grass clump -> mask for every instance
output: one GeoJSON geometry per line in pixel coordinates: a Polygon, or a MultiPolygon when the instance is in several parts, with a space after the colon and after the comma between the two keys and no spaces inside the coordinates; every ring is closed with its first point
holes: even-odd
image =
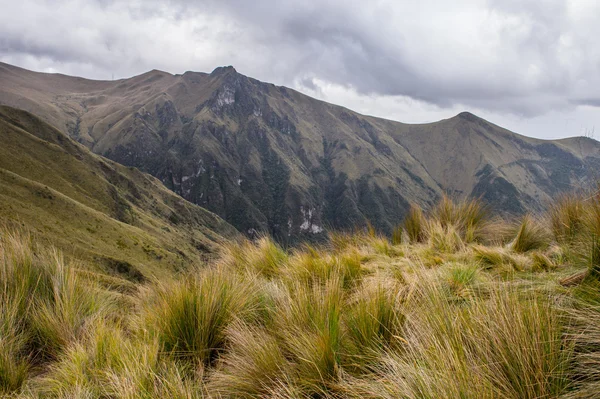
{"type": "Polygon", "coordinates": [[[352,390],[366,397],[408,397],[523,398],[556,397],[567,390],[568,365],[571,350],[565,349],[562,339],[563,333],[558,313],[546,302],[533,298],[521,298],[517,293],[498,290],[491,290],[489,299],[457,303],[445,299],[444,290],[432,283],[425,283],[414,298],[416,302],[409,305],[415,309],[407,315],[403,351],[391,353],[379,366],[377,373],[378,378],[368,379],[363,378],[350,384],[352,390]]]}
{"type": "Polygon", "coordinates": [[[479,277],[479,268],[475,265],[456,264],[450,267],[447,273],[447,280],[450,290],[456,295],[462,297],[469,296],[469,291],[476,283],[479,277]]]}
{"type": "Polygon", "coordinates": [[[247,268],[268,278],[270,278],[277,274],[279,270],[285,263],[288,257],[287,253],[276,243],[270,237],[262,237],[254,243],[247,241],[243,241],[240,243],[233,243],[226,246],[225,262],[236,268],[247,268]]]}
{"type": "Polygon", "coordinates": [[[6,393],[19,391],[30,369],[56,359],[71,344],[76,342],[84,336],[88,324],[101,317],[109,308],[105,298],[99,292],[97,288],[79,277],[75,268],[71,261],[67,261],[57,250],[37,247],[28,234],[10,230],[3,233],[0,242],[0,299],[2,300],[0,322],[0,389],[6,393]]]}
{"type": "Polygon", "coordinates": [[[440,252],[452,253],[460,250],[464,247],[464,243],[459,232],[454,225],[445,225],[437,221],[432,221],[428,223],[427,229],[429,246],[433,249],[440,252]]]}
{"type": "Polygon", "coordinates": [[[523,253],[534,250],[542,250],[547,248],[550,243],[550,239],[547,230],[541,223],[527,214],[522,220],[519,226],[515,237],[510,246],[512,250],[519,253],[523,253]]]}
{"type": "Polygon", "coordinates": [[[323,284],[333,278],[340,278],[344,287],[349,287],[355,284],[360,278],[363,273],[361,265],[361,256],[357,250],[349,250],[341,253],[331,254],[323,254],[311,247],[306,246],[303,251],[298,251],[291,256],[284,272],[281,278],[289,284],[293,285],[298,282],[302,282],[310,286],[317,284],[323,284]]]}
{"type": "Polygon", "coordinates": [[[31,318],[30,322],[36,347],[46,357],[56,358],[63,348],[83,335],[86,330],[87,324],[102,316],[106,309],[103,299],[95,289],[80,283],[80,279],[73,268],[68,265],[60,253],[52,250],[49,264],[52,269],[48,271],[52,275],[51,284],[51,294],[39,297],[35,304],[35,308],[31,310],[31,318]]]}
{"type": "Polygon", "coordinates": [[[550,206],[549,210],[550,226],[554,237],[558,242],[567,243],[571,243],[582,231],[585,213],[585,203],[579,196],[573,195],[563,195],[553,202],[550,206]]]}
{"type": "Polygon", "coordinates": [[[424,241],[425,237],[425,218],[422,211],[420,207],[412,203],[407,215],[404,220],[403,225],[406,232],[408,236],[410,243],[419,243],[424,241]]]}
{"type": "Polygon", "coordinates": [[[279,301],[277,308],[276,330],[284,346],[288,351],[295,365],[296,381],[297,385],[307,392],[314,394],[334,387],[339,378],[343,330],[341,320],[341,316],[343,301],[343,288],[339,278],[332,278],[323,285],[310,287],[303,285],[298,285],[292,288],[286,296],[279,301]]]}
{"type": "Polygon", "coordinates": [[[208,388],[217,392],[223,397],[250,398],[264,397],[277,386],[278,382],[288,375],[290,367],[283,349],[277,339],[266,328],[239,323],[230,328],[228,333],[231,344],[231,351],[224,356],[208,388]]]}
{"type": "Polygon", "coordinates": [[[224,349],[227,340],[226,331],[235,318],[253,321],[261,310],[262,298],[250,280],[244,280],[224,269],[207,269],[198,276],[193,276],[185,281],[174,282],[162,285],[157,290],[156,298],[147,309],[147,322],[151,330],[156,333],[164,351],[176,358],[209,366],[224,349]]]}
{"type": "Polygon", "coordinates": [[[24,329],[23,322],[20,318],[19,310],[12,298],[5,297],[0,297],[0,394],[7,394],[19,390],[27,378],[30,367],[27,351],[28,337],[23,331],[24,329]]]}
{"type": "Polygon", "coordinates": [[[161,357],[159,340],[146,336],[128,336],[120,325],[97,324],[91,329],[87,339],[71,347],[60,360],[51,366],[47,374],[33,383],[33,387],[44,397],[58,398],[75,397],[116,397],[123,398],[162,397],[185,398],[202,397],[202,387],[184,378],[184,372],[170,359],[161,357]]]}
{"type": "Polygon", "coordinates": [[[487,212],[481,201],[476,199],[468,199],[457,202],[452,201],[448,196],[444,195],[432,211],[431,215],[432,219],[438,222],[442,227],[447,228],[450,226],[457,230],[463,240],[467,242],[479,241],[482,237],[481,232],[487,222],[487,212]]]}
{"type": "Polygon", "coordinates": [[[398,226],[393,230],[391,239],[392,245],[399,245],[403,243],[404,239],[404,231],[402,227],[403,226],[398,226]]]}
{"type": "Polygon", "coordinates": [[[397,284],[384,284],[379,281],[372,283],[365,283],[350,305],[348,312],[344,314],[344,320],[348,336],[348,347],[345,353],[347,357],[345,362],[350,370],[367,371],[379,360],[386,350],[397,345],[401,336],[404,317],[402,310],[402,291],[397,284]]]}

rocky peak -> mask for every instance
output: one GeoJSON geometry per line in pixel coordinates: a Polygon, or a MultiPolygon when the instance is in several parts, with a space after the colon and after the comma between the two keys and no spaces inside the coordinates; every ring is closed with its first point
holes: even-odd
{"type": "Polygon", "coordinates": [[[233,66],[229,65],[231,66],[224,66],[218,67],[213,70],[210,75],[212,76],[216,76],[223,75],[228,73],[232,73],[237,74],[236,70],[233,66]]]}
{"type": "Polygon", "coordinates": [[[462,119],[472,122],[476,122],[482,120],[479,117],[469,112],[465,111],[460,113],[455,117],[462,119]]]}

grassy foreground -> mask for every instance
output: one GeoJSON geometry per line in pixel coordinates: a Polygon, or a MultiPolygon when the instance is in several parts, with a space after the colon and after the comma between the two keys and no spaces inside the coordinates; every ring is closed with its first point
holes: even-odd
{"type": "Polygon", "coordinates": [[[200,266],[185,274],[137,285],[114,277],[91,273],[53,248],[39,246],[29,234],[5,228],[0,234],[0,393],[8,397],[41,398],[254,398],[595,398],[600,390],[600,200],[573,196],[559,199],[544,218],[526,217],[513,223],[490,219],[477,202],[454,203],[446,198],[428,214],[415,207],[390,240],[370,231],[351,234],[332,234],[328,245],[285,251],[268,239],[230,244],[216,264],[200,266]]]}

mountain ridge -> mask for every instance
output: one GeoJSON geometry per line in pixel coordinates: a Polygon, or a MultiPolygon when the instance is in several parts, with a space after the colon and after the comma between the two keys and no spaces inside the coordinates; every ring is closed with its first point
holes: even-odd
{"type": "Polygon", "coordinates": [[[563,140],[540,140],[516,134],[467,112],[440,121],[423,124],[408,124],[356,113],[348,109],[312,98],[292,89],[263,82],[240,74],[232,67],[219,67],[209,74],[189,71],[179,75],[156,71],[117,81],[78,81],[16,69],[0,64],[0,80],[8,83],[0,86],[0,103],[25,107],[97,153],[128,166],[134,166],[157,177],[169,188],[190,201],[212,210],[246,233],[266,231],[284,241],[311,239],[324,234],[327,227],[347,229],[369,222],[388,234],[402,219],[412,202],[427,208],[444,194],[460,197],[479,196],[503,213],[538,212],[554,195],[577,187],[586,188],[595,181],[600,158],[600,143],[578,138],[563,140]]]}

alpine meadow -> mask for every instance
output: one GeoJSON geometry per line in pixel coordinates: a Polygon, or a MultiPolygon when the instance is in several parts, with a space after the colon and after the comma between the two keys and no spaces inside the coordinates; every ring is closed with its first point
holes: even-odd
{"type": "Polygon", "coordinates": [[[600,144],[594,132],[600,117],[600,53],[597,41],[599,8],[594,2],[560,0],[511,2],[498,0],[346,1],[223,1],[0,0],[0,251],[0,398],[15,399],[595,399],[600,398],[600,144]]]}

